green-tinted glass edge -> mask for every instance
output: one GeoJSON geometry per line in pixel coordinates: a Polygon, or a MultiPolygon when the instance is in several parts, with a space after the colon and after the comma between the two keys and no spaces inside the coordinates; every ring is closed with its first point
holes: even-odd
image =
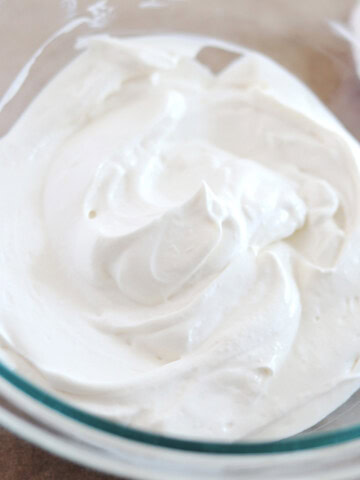
{"type": "Polygon", "coordinates": [[[352,427],[322,434],[312,434],[311,436],[297,437],[279,441],[271,442],[247,443],[243,442],[225,443],[184,440],[157,434],[151,433],[109,421],[105,419],[79,409],[61,400],[39,388],[17,374],[0,362],[0,376],[27,395],[45,406],[78,422],[110,434],[150,445],[191,452],[218,454],[260,454],[281,453],[329,446],[360,438],[360,424],[352,427]]]}

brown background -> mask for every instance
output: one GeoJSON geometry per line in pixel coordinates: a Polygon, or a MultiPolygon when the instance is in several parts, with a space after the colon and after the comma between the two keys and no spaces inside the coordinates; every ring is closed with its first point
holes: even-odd
{"type": "Polygon", "coordinates": [[[36,447],[16,437],[5,430],[0,428],[0,480],[100,480],[114,480],[114,477],[97,473],[70,463],[47,453],[36,447]]]}

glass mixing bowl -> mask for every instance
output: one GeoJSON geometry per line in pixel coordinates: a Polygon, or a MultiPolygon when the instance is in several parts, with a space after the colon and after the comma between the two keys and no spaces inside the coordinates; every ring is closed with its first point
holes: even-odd
{"type": "MultiPolygon", "coordinates": [[[[270,56],[303,80],[335,113],[353,134],[360,139],[360,81],[357,77],[351,49],[347,41],[335,33],[328,20],[346,22],[355,0],[304,0],[300,2],[285,0],[117,0],[111,1],[61,0],[2,0],[0,4],[0,108],[0,135],[4,134],[43,85],[77,53],[72,46],[79,35],[104,32],[119,36],[176,32],[210,36],[246,46],[270,56]]],[[[348,402],[317,425],[304,433],[282,441],[261,443],[222,443],[190,441],[153,434],[108,421],[75,408],[32,384],[4,364],[0,364],[0,421],[9,430],[54,453],[84,465],[106,472],[139,479],[257,479],[360,479],[360,394],[355,394],[348,402]]],[[[230,60],[227,52],[211,49],[204,53],[204,61],[214,67],[230,60]]]]}

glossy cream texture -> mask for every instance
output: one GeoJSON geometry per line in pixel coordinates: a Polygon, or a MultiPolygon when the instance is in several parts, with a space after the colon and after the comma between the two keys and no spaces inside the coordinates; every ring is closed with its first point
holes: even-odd
{"type": "Polygon", "coordinates": [[[217,440],[282,438],[310,427],[344,402],[360,385],[360,204],[359,145],[305,86],[279,66],[258,53],[238,49],[239,57],[217,74],[198,61],[215,40],[180,37],[118,39],[99,37],[82,41],[83,52],[44,89],[0,143],[0,310],[0,357],[30,379],[86,410],[135,426],[168,434],[217,440]]]}

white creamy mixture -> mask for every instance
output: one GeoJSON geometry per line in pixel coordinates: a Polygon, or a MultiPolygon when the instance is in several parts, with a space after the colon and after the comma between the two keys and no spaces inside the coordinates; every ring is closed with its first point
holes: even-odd
{"type": "Polygon", "coordinates": [[[198,52],[215,40],[180,37],[117,39],[97,37],[82,42],[86,50],[47,85],[0,144],[0,357],[30,379],[93,413],[163,433],[217,440],[282,438],[310,427],[346,400],[360,386],[360,146],[305,86],[279,66],[258,53],[246,51],[217,75],[195,59],[198,52]]]}

